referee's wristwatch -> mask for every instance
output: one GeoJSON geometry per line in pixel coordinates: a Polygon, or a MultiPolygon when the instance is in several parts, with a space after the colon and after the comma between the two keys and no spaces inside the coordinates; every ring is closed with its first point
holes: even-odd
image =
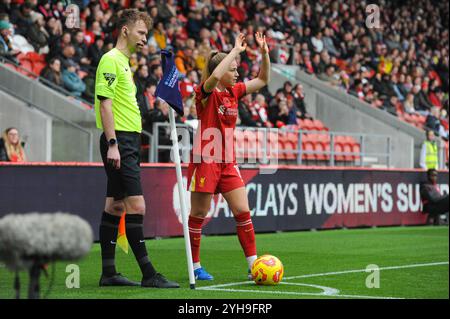
{"type": "Polygon", "coordinates": [[[117,140],[114,138],[112,138],[108,141],[108,145],[109,147],[117,145],[117,140]]]}

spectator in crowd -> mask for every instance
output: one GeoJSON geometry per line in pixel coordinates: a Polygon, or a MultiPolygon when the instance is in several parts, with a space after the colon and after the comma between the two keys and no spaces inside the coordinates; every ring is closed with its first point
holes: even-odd
{"type": "Polygon", "coordinates": [[[34,47],[35,51],[41,54],[46,54],[49,52],[49,48],[48,44],[50,36],[45,27],[45,23],[44,16],[41,14],[36,12],[32,12],[31,16],[32,24],[29,29],[27,33],[27,38],[32,46],[34,47]]]}
{"type": "Polygon", "coordinates": [[[392,115],[397,116],[398,98],[396,95],[393,95],[388,98],[386,97],[384,98],[384,102],[382,108],[386,111],[392,115]]]}
{"type": "Polygon", "coordinates": [[[274,127],[279,128],[283,127],[289,123],[289,110],[287,102],[287,100],[284,96],[280,99],[279,103],[275,104],[270,107],[268,112],[269,114],[269,118],[274,127]]]}
{"type": "Polygon", "coordinates": [[[19,133],[17,129],[13,127],[10,127],[5,130],[2,135],[2,138],[0,138],[0,161],[21,162],[28,161],[24,150],[24,142],[21,141],[19,133]]]}
{"type": "Polygon", "coordinates": [[[70,60],[67,60],[66,64],[66,68],[63,70],[62,75],[62,80],[65,88],[72,94],[79,97],[83,94],[86,88],[85,84],[78,75],[77,73],[77,69],[78,65],[74,62],[70,60]]]}
{"type": "Polygon", "coordinates": [[[441,124],[440,113],[440,109],[437,107],[432,107],[431,110],[426,119],[425,128],[434,131],[435,136],[439,136],[443,138],[448,140],[448,133],[445,129],[441,124]]]}
{"type": "Polygon", "coordinates": [[[190,70],[187,74],[187,75],[180,83],[180,90],[183,101],[184,100],[191,96],[193,94],[195,85],[199,84],[198,73],[194,70],[190,70]]]}
{"type": "Polygon", "coordinates": [[[439,169],[439,151],[438,146],[435,135],[433,130],[426,130],[426,140],[423,144],[421,149],[420,158],[420,167],[425,170],[432,169],[439,169]]]}
{"type": "Polygon", "coordinates": [[[433,106],[429,100],[427,95],[426,94],[422,89],[421,85],[419,84],[415,84],[412,90],[414,95],[415,95],[415,109],[421,114],[425,116],[426,116],[430,113],[431,109],[433,106]]]}
{"type": "Polygon", "coordinates": [[[243,126],[252,127],[261,127],[262,123],[258,122],[253,119],[253,115],[251,111],[250,112],[250,107],[252,103],[252,94],[248,94],[242,98],[238,101],[238,110],[240,122],[239,125],[243,126]]]}
{"type": "MultiPolygon", "coordinates": [[[[160,100],[155,101],[155,108],[147,113],[145,117],[146,127],[153,128],[154,123],[169,123],[169,107],[167,103],[160,100]]],[[[170,138],[169,128],[166,126],[164,127],[159,127],[158,132],[159,142],[158,140],[159,145],[172,145],[170,138]]],[[[158,150],[158,158],[159,162],[170,162],[170,150],[158,150]]]]}
{"type": "Polygon", "coordinates": [[[69,65],[69,61],[70,63],[74,62],[78,69],[79,67],[79,65],[76,60],[75,55],[75,48],[73,44],[69,43],[63,48],[61,53],[57,56],[61,62],[62,65],[64,66],[69,65]]]}
{"type": "Polygon", "coordinates": [[[302,84],[298,83],[294,88],[293,92],[294,102],[296,109],[296,114],[298,118],[305,119],[305,118],[312,119],[312,117],[307,111],[306,106],[305,97],[302,84]]]}
{"type": "Polygon", "coordinates": [[[448,112],[446,108],[441,108],[440,111],[440,119],[441,125],[446,133],[448,137],[449,127],[449,119],[448,112]]]}
{"type": "Polygon", "coordinates": [[[11,21],[16,27],[16,33],[21,35],[26,36],[29,30],[33,23],[31,15],[33,8],[32,4],[29,2],[25,2],[16,9],[13,11],[10,17],[11,21]]]}
{"type": "Polygon", "coordinates": [[[403,105],[404,107],[404,111],[409,114],[418,114],[415,109],[414,104],[414,94],[412,93],[408,93],[406,96],[406,98],[403,105]]]}
{"type": "Polygon", "coordinates": [[[149,109],[149,106],[145,104],[147,102],[145,98],[144,93],[146,89],[146,85],[149,77],[148,66],[145,64],[141,64],[138,68],[134,76],[134,82],[136,86],[136,96],[138,104],[141,110],[141,116],[143,116],[145,111],[149,109]]]}
{"type": "Polygon", "coordinates": [[[154,66],[153,64],[150,68],[149,80],[157,83],[159,82],[163,75],[162,65],[156,64],[154,66]]]}
{"type": "Polygon", "coordinates": [[[88,48],[85,42],[84,35],[82,31],[77,31],[74,36],[72,40],[75,52],[73,58],[79,65],[81,70],[83,70],[89,72],[93,72],[96,70],[93,68],[91,68],[91,61],[87,56],[88,48]]]}
{"type": "Polygon", "coordinates": [[[104,42],[103,38],[99,35],[98,35],[96,36],[95,37],[95,42],[91,45],[88,48],[87,53],[87,57],[91,62],[91,67],[96,68],[103,54],[105,53],[104,48],[104,42]]]}
{"type": "Polygon", "coordinates": [[[63,86],[62,76],[61,71],[61,62],[58,58],[55,58],[51,59],[48,65],[42,70],[40,75],[44,78],[52,83],[57,85],[59,86],[63,86]]]}
{"type": "Polygon", "coordinates": [[[318,76],[319,79],[328,83],[334,86],[338,84],[338,78],[336,78],[335,69],[336,68],[332,65],[330,65],[326,67],[326,69],[325,73],[320,73],[318,76]]]}
{"type": "Polygon", "coordinates": [[[429,215],[429,218],[434,218],[434,224],[440,224],[440,215],[447,214],[446,218],[448,225],[449,202],[449,194],[442,194],[437,183],[438,177],[438,171],[435,169],[429,169],[427,172],[427,180],[421,183],[420,188],[420,193],[423,206],[422,212],[429,215]]]}
{"type": "Polygon", "coordinates": [[[261,127],[272,127],[271,123],[269,121],[267,110],[268,106],[265,98],[264,95],[260,94],[256,94],[255,98],[254,99],[250,104],[248,107],[249,112],[250,110],[252,120],[256,123],[256,126],[261,127]]]}
{"type": "Polygon", "coordinates": [[[0,56],[12,61],[13,62],[18,63],[16,56],[21,52],[16,49],[13,48],[11,36],[12,34],[11,30],[12,28],[12,24],[5,20],[0,20],[0,56]]]}

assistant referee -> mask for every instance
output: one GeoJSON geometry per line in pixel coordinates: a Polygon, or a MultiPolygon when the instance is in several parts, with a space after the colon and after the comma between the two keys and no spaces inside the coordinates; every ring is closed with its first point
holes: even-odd
{"type": "Polygon", "coordinates": [[[140,178],[140,134],[142,130],[140,113],[136,98],[136,88],[129,63],[130,56],[146,44],[148,31],[152,26],[151,18],[145,12],[141,12],[135,9],[126,9],[120,14],[117,24],[119,34],[115,48],[104,54],[99,63],[96,74],[95,95],[95,101],[96,123],[98,128],[103,130],[100,140],[100,150],[107,177],[107,188],[105,208],[102,216],[99,234],[100,238],[102,261],[102,273],[99,286],[135,286],[165,288],[178,288],[179,284],[168,280],[162,275],[157,273],[148,257],[143,232],[143,222],[145,211],[145,205],[140,178]],[[142,278],[141,283],[131,281],[116,271],[115,262],[115,252],[119,221],[121,214],[126,210],[126,230],[127,238],[142,272],[142,278]]]}

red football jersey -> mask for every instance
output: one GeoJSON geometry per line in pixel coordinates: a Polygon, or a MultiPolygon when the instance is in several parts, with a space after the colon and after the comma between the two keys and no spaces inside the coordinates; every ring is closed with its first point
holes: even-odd
{"type": "Polygon", "coordinates": [[[205,162],[234,163],[236,162],[234,146],[234,131],[238,114],[238,100],[246,94],[246,87],[243,82],[239,82],[232,87],[223,92],[219,92],[217,88],[208,94],[205,94],[202,89],[203,82],[195,88],[195,100],[197,113],[199,124],[194,141],[193,159],[194,163],[205,162]]]}

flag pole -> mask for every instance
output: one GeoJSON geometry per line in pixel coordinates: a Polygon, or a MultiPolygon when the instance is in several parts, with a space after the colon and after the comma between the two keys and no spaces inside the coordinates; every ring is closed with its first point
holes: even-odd
{"type": "Polygon", "coordinates": [[[186,205],[185,197],[185,193],[182,179],[181,162],[179,152],[178,135],[176,129],[174,111],[172,107],[169,107],[169,114],[171,137],[173,148],[174,159],[176,168],[176,172],[178,188],[180,204],[185,244],[186,253],[188,268],[190,287],[191,289],[195,289],[195,279],[193,267],[193,263],[191,251],[191,246],[188,227],[188,221],[186,205]]]}

